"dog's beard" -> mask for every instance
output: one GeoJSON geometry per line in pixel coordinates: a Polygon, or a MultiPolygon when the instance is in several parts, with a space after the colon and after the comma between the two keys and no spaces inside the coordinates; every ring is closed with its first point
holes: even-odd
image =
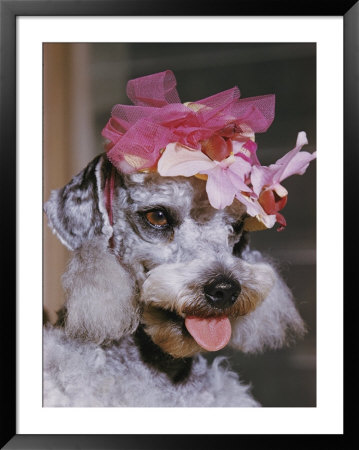
{"type": "Polygon", "coordinates": [[[213,264],[206,270],[199,270],[198,267],[203,267],[203,261],[193,261],[189,263],[162,265],[150,271],[142,287],[141,298],[143,305],[142,323],[145,331],[160,348],[165,352],[176,358],[190,357],[199,352],[208,351],[216,351],[226,346],[231,336],[232,322],[239,317],[248,314],[256,308],[268,294],[274,283],[274,273],[271,267],[264,263],[252,265],[238,259],[234,264],[225,268],[219,264],[213,264]],[[203,291],[203,287],[213,275],[220,271],[230,273],[231,277],[237,280],[241,287],[241,291],[233,305],[225,308],[216,308],[207,301],[203,291]]]}

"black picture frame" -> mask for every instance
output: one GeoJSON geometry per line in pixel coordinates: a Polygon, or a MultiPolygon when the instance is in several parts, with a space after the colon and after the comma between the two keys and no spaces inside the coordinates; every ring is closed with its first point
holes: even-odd
{"type": "MultiPolygon", "coordinates": [[[[82,448],[86,449],[107,448],[135,449],[164,448],[179,449],[231,445],[235,446],[260,445],[269,440],[278,448],[288,444],[288,440],[295,439],[298,444],[307,445],[325,436],[337,448],[344,448],[344,442],[348,442],[354,425],[354,416],[346,416],[344,435],[273,435],[269,436],[259,435],[103,435],[16,435],[16,293],[17,289],[16,270],[16,88],[16,18],[22,16],[229,16],[342,16],[344,20],[344,141],[344,207],[347,211],[344,232],[352,238],[344,242],[345,259],[348,259],[356,246],[356,217],[348,216],[349,202],[355,202],[355,172],[358,167],[358,154],[355,150],[359,141],[359,106],[359,64],[358,60],[359,24],[359,3],[354,0],[344,0],[330,3],[323,0],[294,2],[269,0],[239,0],[234,4],[226,0],[215,2],[208,0],[204,11],[201,2],[167,0],[0,0],[1,89],[0,114],[0,183],[4,198],[1,247],[4,262],[2,272],[3,284],[1,340],[2,364],[1,407],[3,411],[1,429],[1,448],[16,449],[82,448]]],[[[345,310],[346,348],[344,353],[346,374],[355,373],[353,353],[354,349],[350,342],[355,341],[355,299],[345,310]]],[[[344,275],[344,285],[349,290],[349,282],[356,275],[348,268],[344,275]]],[[[344,403],[347,409],[351,399],[347,384],[344,403]]]]}

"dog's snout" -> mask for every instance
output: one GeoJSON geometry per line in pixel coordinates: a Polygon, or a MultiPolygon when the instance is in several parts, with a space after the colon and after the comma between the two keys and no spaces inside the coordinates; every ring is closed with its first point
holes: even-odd
{"type": "Polygon", "coordinates": [[[206,298],[209,303],[214,307],[223,309],[229,307],[233,305],[237,299],[241,291],[241,287],[238,282],[230,278],[224,276],[220,276],[215,279],[209,283],[205,285],[203,289],[206,298]]]}

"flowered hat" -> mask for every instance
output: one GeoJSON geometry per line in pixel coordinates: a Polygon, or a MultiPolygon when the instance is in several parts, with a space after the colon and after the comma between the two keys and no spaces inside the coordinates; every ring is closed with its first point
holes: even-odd
{"type": "Polygon", "coordinates": [[[146,172],[157,172],[162,176],[195,176],[204,180],[210,204],[217,209],[222,209],[231,204],[236,199],[246,206],[248,218],[245,223],[245,229],[250,230],[270,228],[277,222],[281,231],[286,225],[285,218],[278,212],[286,205],[288,192],[280,183],[286,178],[294,174],[303,174],[316,155],[301,151],[302,146],[308,143],[305,132],[299,131],[295,147],[279,160],[268,166],[261,166],[256,153],[255,133],[263,133],[268,129],[274,118],[275,95],[267,95],[240,99],[240,90],[236,87],[195,102],[181,103],[176,88],[176,80],[172,71],[167,71],[130,80],[127,85],[127,95],[134,105],[115,105],[112,110],[111,117],[102,132],[107,141],[105,147],[109,159],[115,167],[123,173],[146,172]]]}

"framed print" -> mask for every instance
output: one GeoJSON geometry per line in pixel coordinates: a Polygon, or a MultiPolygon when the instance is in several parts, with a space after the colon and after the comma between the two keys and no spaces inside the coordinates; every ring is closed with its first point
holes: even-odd
{"type": "Polygon", "coordinates": [[[343,245],[344,222],[343,181],[351,181],[356,161],[349,150],[356,138],[357,98],[357,54],[353,48],[357,28],[358,6],[348,2],[330,12],[307,10],[298,17],[280,9],[269,13],[262,5],[254,16],[250,6],[226,16],[210,6],[206,15],[177,2],[175,15],[159,2],[106,2],[90,1],[86,12],[81,2],[1,2],[2,101],[1,106],[1,159],[9,220],[3,254],[16,255],[3,270],[7,288],[5,311],[10,319],[6,324],[8,380],[3,393],[8,419],[2,444],[7,448],[56,445],[95,448],[161,448],[207,442],[249,442],[269,437],[277,441],[314,436],[343,437],[343,245]],[[282,347],[287,336],[298,335],[289,347],[282,347]],[[244,176],[227,174],[235,167],[241,167],[244,176]],[[250,231],[252,253],[248,253],[247,236],[250,231]],[[294,292],[294,301],[281,280],[294,292]],[[65,324],[65,334],[55,326],[65,324]],[[106,301],[96,304],[103,294],[106,301]]]}

